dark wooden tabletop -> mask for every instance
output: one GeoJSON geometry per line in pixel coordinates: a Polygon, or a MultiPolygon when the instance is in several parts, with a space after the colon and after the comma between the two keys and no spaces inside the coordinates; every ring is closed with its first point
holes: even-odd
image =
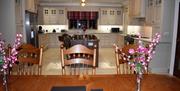
{"type": "MultiPolygon", "coordinates": [[[[78,76],[66,76],[50,75],[46,76],[42,75],[43,76],[9,76],[9,80],[8,84],[9,88],[9,91],[50,91],[53,86],[86,86],[86,90],[89,91],[91,91],[91,89],[103,89],[103,91],[135,91],[136,83],[135,85],[135,80],[136,76],[134,75],[106,75],[86,76],[82,77],[78,76]]],[[[150,75],[144,75],[142,81],[142,87],[141,85],[142,91],[180,91],[180,79],[177,78],[172,76],[162,75],[148,74],[150,75]]],[[[0,80],[1,85],[0,86],[0,91],[3,91],[2,84],[2,80],[0,80]]]]}

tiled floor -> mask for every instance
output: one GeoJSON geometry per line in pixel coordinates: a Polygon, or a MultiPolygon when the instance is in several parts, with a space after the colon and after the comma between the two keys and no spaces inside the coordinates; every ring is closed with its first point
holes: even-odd
{"type": "MultiPolygon", "coordinates": [[[[61,69],[60,56],[60,52],[59,48],[51,48],[49,49],[45,51],[44,50],[43,59],[42,66],[43,64],[42,73],[44,75],[61,75],[61,69]]],[[[96,71],[96,74],[116,74],[116,67],[115,60],[115,56],[113,48],[100,48],[99,51],[99,66],[96,71]]]]}

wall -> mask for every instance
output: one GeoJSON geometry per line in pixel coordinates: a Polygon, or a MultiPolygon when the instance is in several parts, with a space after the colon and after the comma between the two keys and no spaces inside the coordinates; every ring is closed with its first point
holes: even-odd
{"type": "Polygon", "coordinates": [[[72,7],[67,7],[67,11],[99,11],[99,7],[94,7],[96,6],[92,7],[88,6],[84,7],[79,6],[81,7],[78,6],[72,6],[74,7],[70,6],[72,7]]]}
{"type": "Polygon", "coordinates": [[[1,38],[6,40],[6,43],[8,43],[12,44],[14,41],[16,35],[14,34],[16,34],[16,30],[15,17],[15,0],[0,0],[0,14],[1,12],[0,17],[0,29],[1,27],[0,31],[2,34],[1,38]]]}
{"type": "Polygon", "coordinates": [[[173,29],[172,34],[173,34],[172,41],[172,45],[171,50],[172,48],[171,52],[171,56],[170,69],[169,74],[172,75],[173,75],[174,69],[175,58],[176,44],[177,31],[178,25],[178,20],[179,6],[180,0],[175,0],[175,2],[174,9],[172,9],[174,12],[174,20],[172,24],[173,24],[173,28],[172,31],[173,29]]]}

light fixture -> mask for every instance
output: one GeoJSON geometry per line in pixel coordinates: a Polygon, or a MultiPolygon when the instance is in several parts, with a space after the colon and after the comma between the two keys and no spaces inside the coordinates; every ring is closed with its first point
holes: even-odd
{"type": "Polygon", "coordinates": [[[81,6],[85,6],[86,5],[85,2],[81,2],[81,6]]]}
{"type": "Polygon", "coordinates": [[[81,0],[81,2],[85,2],[85,0],[81,0]]]}
{"type": "Polygon", "coordinates": [[[85,0],[81,0],[81,6],[85,6],[86,5],[85,0]]]}

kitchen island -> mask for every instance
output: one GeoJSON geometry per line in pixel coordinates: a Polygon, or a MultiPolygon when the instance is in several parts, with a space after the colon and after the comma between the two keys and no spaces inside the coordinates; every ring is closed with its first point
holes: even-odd
{"type": "MultiPolygon", "coordinates": [[[[171,43],[169,42],[164,41],[160,41],[159,45],[156,48],[156,52],[154,56],[153,54],[153,58],[151,62],[150,63],[149,70],[153,73],[160,73],[164,74],[168,73],[168,71],[169,69],[167,68],[169,64],[170,58],[169,56],[171,55],[170,53],[171,43]]],[[[113,50],[113,45],[114,43],[118,45],[119,45],[120,48],[124,46],[124,37],[126,36],[125,34],[115,33],[105,33],[101,32],[97,33],[98,32],[94,33],[90,33],[93,34],[99,39],[99,48],[112,48],[113,50]]],[[[41,43],[47,48],[58,48],[60,47],[60,43],[58,39],[58,35],[59,36],[65,33],[47,33],[43,34],[39,34],[39,43],[41,43]]],[[[137,43],[138,41],[139,40],[143,40],[141,41],[145,44],[148,44],[153,41],[152,40],[147,38],[134,38],[134,42],[137,43]]],[[[73,35],[73,33],[69,33],[67,34],[73,35]]]]}
{"type": "MultiPolygon", "coordinates": [[[[112,48],[113,46],[113,44],[118,44],[116,45],[123,46],[124,44],[124,34],[118,33],[105,33],[101,32],[97,33],[96,32],[94,33],[90,33],[88,34],[92,34],[96,36],[97,38],[98,40],[99,38],[99,47],[102,48],[112,48]]],[[[59,41],[58,37],[63,35],[65,33],[42,33],[44,34],[39,34],[39,46],[43,45],[46,48],[44,49],[51,48],[57,48],[59,47],[61,42],[59,41]]],[[[68,33],[66,34],[73,35],[74,35],[74,33],[68,33]]]]}

